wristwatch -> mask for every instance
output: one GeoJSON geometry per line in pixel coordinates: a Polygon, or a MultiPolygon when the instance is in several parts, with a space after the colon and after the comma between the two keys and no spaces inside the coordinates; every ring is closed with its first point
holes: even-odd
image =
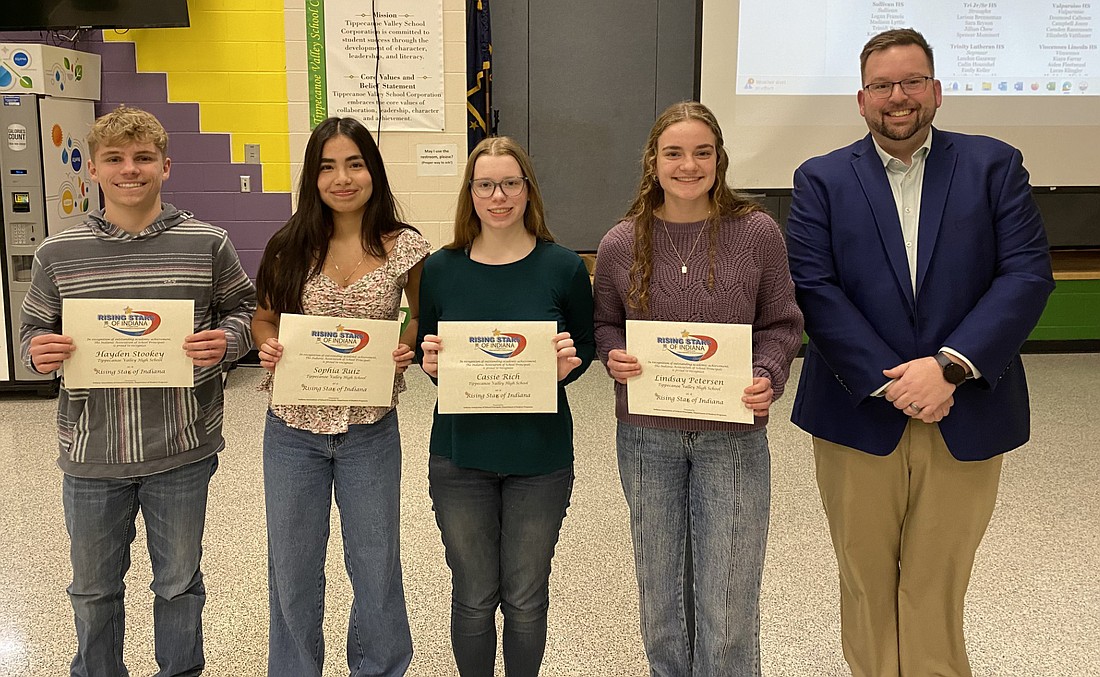
{"type": "Polygon", "coordinates": [[[942,368],[942,373],[945,380],[949,383],[957,386],[964,382],[967,378],[966,369],[961,365],[953,361],[944,352],[938,352],[934,357],[942,368]]]}

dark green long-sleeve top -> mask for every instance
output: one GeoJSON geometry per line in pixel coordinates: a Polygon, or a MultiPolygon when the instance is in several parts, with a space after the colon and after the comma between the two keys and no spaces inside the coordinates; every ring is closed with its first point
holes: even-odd
{"type": "Polygon", "coordinates": [[[582,363],[558,384],[558,412],[553,414],[440,414],[435,410],[429,448],[431,453],[450,458],[455,465],[504,474],[527,475],[545,474],[570,466],[573,461],[573,425],[565,388],[588,368],[595,354],[592,290],[587,269],[577,254],[554,243],[539,241],[528,256],[511,264],[489,265],[472,261],[464,250],[442,249],[426,259],[419,292],[420,305],[417,359],[423,358],[420,345],[425,335],[436,334],[439,321],[556,321],[559,332],[569,331],[582,363]]]}

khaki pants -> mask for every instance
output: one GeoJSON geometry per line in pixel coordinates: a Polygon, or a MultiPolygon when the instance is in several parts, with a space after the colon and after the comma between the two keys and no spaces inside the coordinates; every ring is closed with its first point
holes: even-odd
{"type": "Polygon", "coordinates": [[[961,462],[951,456],[937,426],[912,420],[895,451],[884,458],[815,438],[814,445],[818,485],[829,523],[840,575],[843,652],[854,677],[971,677],[963,633],[963,605],[975,555],[994,508],[1002,461],[1000,456],[981,462],[961,462]]]}

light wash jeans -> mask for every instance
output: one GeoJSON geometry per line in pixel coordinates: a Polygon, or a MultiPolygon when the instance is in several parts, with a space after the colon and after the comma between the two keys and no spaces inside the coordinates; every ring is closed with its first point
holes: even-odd
{"type": "Polygon", "coordinates": [[[396,409],[374,424],[352,425],[342,434],[317,434],[288,426],[269,410],[264,434],[263,461],[268,538],[270,618],[268,676],[320,677],[324,663],[324,618],[325,568],[333,493],[338,504],[346,567],[353,592],[347,637],[347,655],[350,677],[394,677],[405,674],[413,654],[402,580],[399,541],[401,452],[396,409]]]}
{"type": "Polygon", "coordinates": [[[159,669],[155,677],[199,676],[204,668],[201,616],[206,597],[200,565],[209,482],[218,465],[217,454],[168,472],[126,479],[63,477],[62,494],[66,526],[70,538],[73,579],[68,592],[74,610],[78,647],[70,668],[72,677],[128,677],[122,655],[125,632],[124,577],[130,566],[130,547],[136,535],[135,522],[138,510],[142,511],[153,575],[155,656],[159,669]]]}
{"type": "Polygon", "coordinates": [[[507,677],[538,677],[546,642],[551,562],[572,491],[573,467],[542,475],[530,476],[506,475],[455,466],[447,457],[431,455],[429,461],[430,494],[452,576],[451,640],[458,670],[462,677],[493,677],[496,654],[496,610],[499,605],[503,614],[503,658],[507,677]]]}
{"type": "Polygon", "coordinates": [[[638,427],[618,422],[617,447],[620,476],[629,508],[638,584],[642,636],[653,677],[759,677],[759,593],[766,546],[770,500],[770,457],[765,429],[739,433],[681,431],[638,427]],[[685,589],[685,546],[690,542],[694,579],[685,589]],[[694,636],[690,636],[688,611],[694,601],[694,636]],[[685,600],[685,590],[693,593],[694,600],[685,600]]]}

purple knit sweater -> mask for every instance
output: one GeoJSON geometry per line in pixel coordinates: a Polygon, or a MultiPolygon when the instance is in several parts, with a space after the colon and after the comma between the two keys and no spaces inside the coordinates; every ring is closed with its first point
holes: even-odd
{"type": "MultiPolygon", "coordinates": [[[[649,314],[644,316],[626,306],[633,249],[634,223],[621,221],[604,236],[598,251],[594,282],[597,355],[606,366],[608,351],[626,346],[625,323],[626,319],[753,324],[753,373],[770,378],[776,399],[782,394],[793,359],[802,341],[803,317],[796,303],[783,240],[777,223],[764,212],[755,212],[747,216],[720,222],[716,261],[715,289],[708,288],[708,237],[705,233],[691,252],[705,222],[671,223],[655,220],[653,238],[653,270],[650,285],[649,314]],[[681,272],[681,261],[670,243],[670,238],[689,269],[686,275],[681,272]]],[[[752,425],[690,419],[628,414],[626,386],[615,382],[616,414],[619,421],[642,427],[702,431],[743,431],[765,426],[768,418],[760,418],[752,425]]]]}

